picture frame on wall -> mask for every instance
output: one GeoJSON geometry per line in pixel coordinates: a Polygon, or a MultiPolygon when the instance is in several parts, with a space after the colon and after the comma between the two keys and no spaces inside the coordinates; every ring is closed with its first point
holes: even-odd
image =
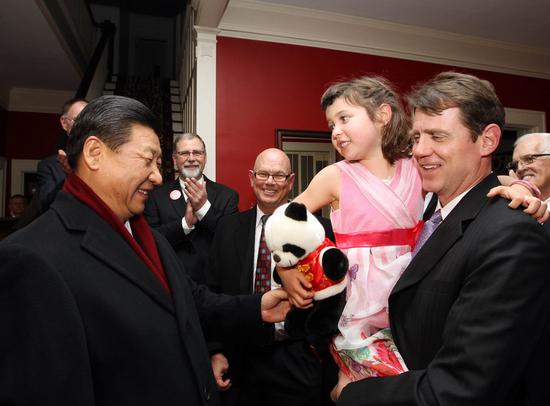
{"type": "Polygon", "coordinates": [[[6,179],[7,159],[4,157],[0,157],[0,217],[4,215],[5,211],[5,201],[7,200],[6,195],[6,179]]]}
{"type": "MultiPolygon", "coordinates": [[[[333,148],[331,140],[331,133],[327,131],[295,130],[290,129],[276,129],[275,134],[275,143],[277,147],[285,152],[290,159],[292,171],[295,175],[295,180],[288,198],[293,199],[305,190],[314,176],[323,168],[344,158],[333,148]]],[[[320,214],[328,218],[331,209],[328,206],[321,209],[320,214]]]]}
{"type": "Polygon", "coordinates": [[[37,180],[37,167],[39,160],[19,159],[13,159],[11,162],[11,185],[10,196],[16,194],[21,194],[30,198],[32,195],[32,190],[36,190],[38,185],[37,180]]]}

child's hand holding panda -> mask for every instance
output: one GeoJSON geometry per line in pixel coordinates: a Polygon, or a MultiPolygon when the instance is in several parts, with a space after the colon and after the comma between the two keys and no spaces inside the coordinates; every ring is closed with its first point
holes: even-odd
{"type": "Polygon", "coordinates": [[[344,302],[345,289],[347,282],[348,261],[346,256],[326,238],[324,228],[314,215],[308,212],[303,204],[293,202],[279,207],[268,219],[265,226],[265,234],[266,242],[278,267],[298,269],[300,275],[298,281],[301,287],[296,285],[292,288],[302,294],[294,295],[292,302],[303,309],[293,308],[288,314],[285,321],[285,328],[290,336],[304,336],[313,341],[317,341],[324,336],[335,332],[344,302]]]}

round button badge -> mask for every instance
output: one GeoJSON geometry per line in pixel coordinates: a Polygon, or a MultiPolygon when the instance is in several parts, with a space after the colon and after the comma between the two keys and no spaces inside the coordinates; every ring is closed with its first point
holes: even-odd
{"type": "Polygon", "coordinates": [[[172,192],[171,190],[169,197],[173,200],[178,200],[182,195],[181,191],[177,190],[173,190],[172,192]]]}

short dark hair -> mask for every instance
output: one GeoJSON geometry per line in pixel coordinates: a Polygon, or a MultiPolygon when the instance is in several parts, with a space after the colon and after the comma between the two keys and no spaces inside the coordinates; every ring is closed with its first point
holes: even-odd
{"type": "Polygon", "coordinates": [[[343,97],[348,103],[365,108],[370,119],[374,122],[378,121],[377,110],[381,105],[386,104],[390,106],[392,113],[391,120],[382,127],[382,143],[381,147],[384,158],[392,164],[397,160],[409,157],[411,153],[412,143],[409,133],[409,124],[407,115],[404,110],[399,98],[389,81],[382,77],[376,76],[364,76],[350,80],[333,84],[325,91],[321,98],[321,108],[324,112],[336,99],[343,97]]]}
{"type": "Polygon", "coordinates": [[[150,109],[137,100],[121,96],[110,95],[99,97],[88,104],[77,117],[67,145],[67,156],[69,165],[75,169],[86,139],[91,136],[96,136],[108,146],[111,150],[115,151],[122,145],[128,141],[133,125],[138,124],[152,129],[157,135],[161,135],[161,129],[157,118],[150,109]]]}
{"type": "Polygon", "coordinates": [[[471,138],[475,142],[487,125],[496,124],[503,130],[505,122],[505,110],[496,93],[493,84],[472,75],[450,71],[440,73],[430,80],[414,87],[407,98],[412,114],[417,110],[433,115],[438,115],[444,110],[456,107],[460,110],[460,115],[462,122],[470,131],[471,138]]]}
{"type": "Polygon", "coordinates": [[[68,100],[63,104],[61,114],[63,116],[65,116],[70,108],[76,103],[80,102],[89,103],[85,98],[72,98],[68,100]]]}

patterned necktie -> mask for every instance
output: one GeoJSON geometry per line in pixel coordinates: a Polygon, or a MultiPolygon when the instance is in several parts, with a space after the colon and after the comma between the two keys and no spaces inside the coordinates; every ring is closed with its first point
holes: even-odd
{"type": "Polygon", "coordinates": [[[265,239],[264,228],[268,215],[263,215],[261,219],[262,226],[258,251],[255,276],[254,291],[256,293],[264,293],[270,290],[271,280],[271,254],[267,247],[265,239]]]}
{"type": "Polygon", "coordinates": [[[414,257],[442,221],[441,211],[439,208],[430,218],[424,225],[424,226],[416,244],[412,253],[413,258],[414,257]]]}

